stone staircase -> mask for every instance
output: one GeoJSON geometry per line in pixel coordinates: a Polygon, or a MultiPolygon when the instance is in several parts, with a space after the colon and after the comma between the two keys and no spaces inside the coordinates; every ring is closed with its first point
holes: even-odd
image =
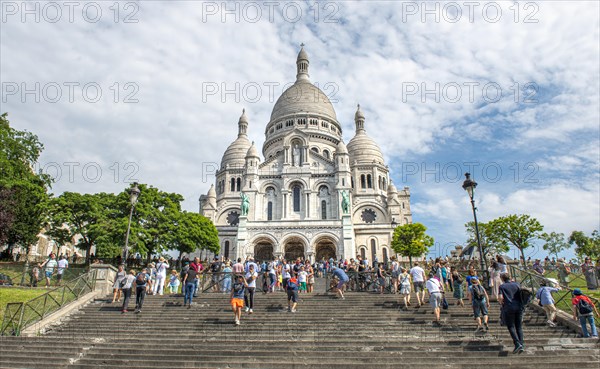
{"type": "Polygon", "coordinates": [[[119,305],[100,300],[94,301],[39,337],[0,337],[0,368],[11,368],[203,368],[395,368],[407,366],[411,368],[529,368],[542,366],[546,369],[557,368],[600,368],[600,347],[597,340],[576,337],[576,333],[564,327],[550,328],[545,325],[545,318],[533,310],[528,310],[524,319],[526,351],[519,355],[512,355],[512,342],[506,328],[499,325],[499,306],[493,301],[490,311],[490,332],[475,334],[475,324],[469,307],[452,306],[442,313],[443,324],[439,327],[432,324],[433,316],[428,305],[403,311],[398,295],[383,295],[367,293],[347,293],[344,301],[329,294],[302,295],[297,314],[286,312],[287,302],[285,293],[266,294],[259,293],[256,297],[254,315],[244,314],[241,326],[235,326],[227,294],[202,294],[191,309],[182,308],[182,297],[166,296],[147,296],[142,314],[121,314],[119,305]]]}

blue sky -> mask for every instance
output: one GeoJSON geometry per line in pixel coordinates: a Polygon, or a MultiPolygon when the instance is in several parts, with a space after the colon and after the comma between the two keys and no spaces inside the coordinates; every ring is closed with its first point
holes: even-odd
{"type": "Polygon", "coordinates": [[[271,110],[285,83],[295,80],[295,56],[303,42],[310,57],[310,77],[331,97],[347,143],[354,134],[353,116],[358,102],[366,114],[366,131],[380,144],[397,187],[411,186],[413,219],[427,225],[436,242],[433,252],[445,253],[448,245],[461,244],[465,238],[463,224],[472,218],[469,201],[461,187],[462,175],[470,166],[478,184],[477,203],[481,222],[512,213],[528,213],[539,219],[548,231],[570,232],[576,228],[589,233],[600,226],[599,2],[475,2],[472,19],[465,3],[429,2],[318,2],[280,2],[226,3],[190,1],[127,2],[77,2],[71,14],[66,3],[30,2],[27,13],[20,2],[2,2],[0,48],[1,112],[7,111],[13,126],[35,132],[46,146],[38,167],[57,176],[53,191],[117,192],[133,179],[185,195],[184,208],[196,211],[198,197],[207,191],[214,178],[210,173],[237,132],[237,120],[244,107],[250,120],[249,135],[261,147],[271,110]],[[38,84],[40,93],[26,93],[38,84]],[[439,96],[422,90],[435,90],[438,85],[439,96]]]}

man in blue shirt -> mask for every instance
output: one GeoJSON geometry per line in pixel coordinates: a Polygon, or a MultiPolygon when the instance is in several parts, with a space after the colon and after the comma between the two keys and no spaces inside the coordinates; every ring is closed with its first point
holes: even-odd
{"type": "Polygon", "coordinates": [[[524,350],[524,342],[522,325],[523,313],[520,290],[520,284],[510,280],[510,276],[506,273],[501,274],[501,277],[503,283],[499,288],[499,294],[498,299],[501,306],[501,311],[504,321],[513,340],[515,348],[512,354],[522,353],[524,350]]]}
{"type": "Polygon", "coordinates": [[[552,293],[557,292],[561,289],[557,288],[547,285],[550,284],[546,281],[542,281],[540,284],[541,286],[537,292],[536,297],[539,301],[545,312],[547,317],[547,324],[551,327],[555,327],[556,325],[554,322],[556,315],[557,310],[555,306],[555,302],[553,298],[552,293]]]}
{"type": "Polygon", "coordinates": [[[333,267],[332,269],[332,273],[335,278],[336,276],[339,281],[336,288],[334,288],[340,297],[341,299],[345,299],[344,295],[343,294],[343,288],[345,284],[349,281],[349,278],[345,272],[341,269],[337,267],[333,267]]]}

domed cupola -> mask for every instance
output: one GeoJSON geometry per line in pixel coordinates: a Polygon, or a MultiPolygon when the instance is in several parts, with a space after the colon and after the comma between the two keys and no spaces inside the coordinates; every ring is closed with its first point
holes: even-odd
{"type": "Polygon", "coordinates": [[[260,157],[257,149],[253,141],[251,145],[246,154],[246,157],[247,159],[254,158],[260,159],[260,157]]]}
{"type": "Polygon", "coordinates": [[[252,145],[247,136],[248,120],[244,109],[238,121],[238,136],[236,140],[232,142],[226,150],[222,158],[221,165],[222,170],[228,166],[235,168],[243,168],[245,163],[245,158],[251,145],[252,145]]]}
{"type": "Polygon", "coordinates": [[[350,155],[351,164],[374,164],[372,163],[384,164],[384,159],[380,149],[373,139],[367,135],[364,127],[365,123],[365,117],[359,105],[355,114],[356,135],[348,142],[347,148],[350,155]]]}

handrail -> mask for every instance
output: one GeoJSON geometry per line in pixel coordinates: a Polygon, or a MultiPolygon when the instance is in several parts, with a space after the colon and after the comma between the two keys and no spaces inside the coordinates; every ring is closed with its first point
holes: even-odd
{"type": "MultiPolygon", "coordinates": [[[[515,266],[510,266],[511,275],[515,280],[517,282],[523,286],[531,288],[535,296],[540,286],[540,282],[547,282],[548,285],[552,282],[549,279],[533,271],[524,270],[515,266]]],[[[555,298],[555,306],[561,310],[565,311],[572,315],[572,307],[570,299],[572,295],[573,290],[567,286],[561,286],[561,290],[556,293],[558,298],[555,298]]],[[[594,297],[585,295],[598,307],[600,305],[600,300],[594,297]]],[[[600,320],[598,314],[597,316],[594,311],[596,325],[600,325],[600,320]]],[[[536,299],[532,299],[531,304],[535,303],[536,299]]]]}
{"type": "Polygon", "coordinates": [[[96,278],[96,271],[92,270],[64,284],[26,302],[8,303],[6,306],[4,318],[0,327],[0,336],[19,336],[22,330],[41,320],[84,295],[95,290],[96,278]]]}

